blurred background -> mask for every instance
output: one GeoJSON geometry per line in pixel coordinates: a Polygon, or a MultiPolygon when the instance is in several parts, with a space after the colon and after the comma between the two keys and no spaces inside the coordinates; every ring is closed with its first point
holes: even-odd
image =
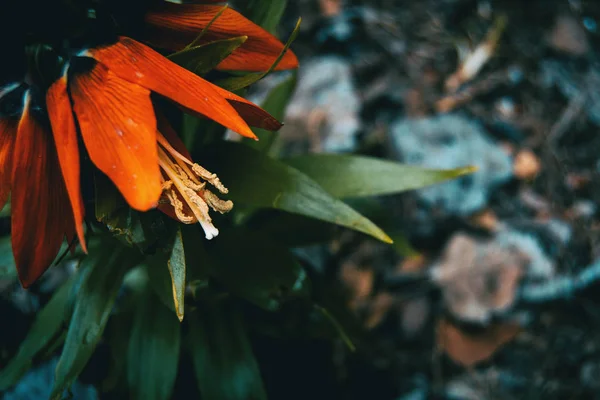
{"type": "MultiPolygon", "coordinates": [[[[364,154],[431,168],[478,167],[477,173],[448,183],[356,206],[376,211],[369,216],[395,234],[396,246],[390,247],[342,229],[329,244],[297,248],[309,272],[320,275],[341,293],[346,310],[356,317],[362,340],[354,353],[340,340],[254,337],[253,346],[270,399],[365,399],[398,400],[441,399],[551,399],[600,398],[600,212],[600,46],[600,2],[593,0],[382,0],[376,1],[290,0],[279,34],[284,41],[302,16],[301,32],[292,47],[301,60],[297,87],[276,147],[282,156],[319,152],[364,154]]],[[[0,308],[11,329],[0,328],[2,352],[19,345],[39,307],[69,270],[53,268],[34,291],[25,292],[14,282],[0,282],[0,308]]],[[[90,385],[105,374],[101,348],[74,391],[74,399],[96,398],[90,385]]],[[[23,381],[27,390],[7,395],[6,399],[38,399],[31,388],[51,380],[55,361],[28,374],[23,381]]],[[[252,87],[250,98],[260,103],[270,89],[289,76],[275,73],[252,87]]],[[[177,382],[179,398],[195,383],[183,371],[177,382]]]]}

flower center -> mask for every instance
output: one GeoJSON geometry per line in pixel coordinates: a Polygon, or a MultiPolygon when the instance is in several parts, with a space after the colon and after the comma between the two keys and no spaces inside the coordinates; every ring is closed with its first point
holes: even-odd
{"type": "Polygon", "coordinates": [[[164,202],[172,206],[176,216],[182,223],[191,224],[198,221],[201,225],[208,240],[218,235],[219,231],[213,224],[209,214],[209,208],[222,214],[229,211],[233,208],[233,202],[220,199],[217,195],[207,189],[207,182],[223,194],[227,194],[228,190],[220,181],[218,177],[201,166],[190,161],[172,147],[161,133],[157,131],[159,164],[165,178],[163,185],[164,202]]]}

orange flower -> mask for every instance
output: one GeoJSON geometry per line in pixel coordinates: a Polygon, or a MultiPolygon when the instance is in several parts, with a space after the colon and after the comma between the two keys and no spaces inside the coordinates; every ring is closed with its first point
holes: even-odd
{"type": "MultiPolygon", "coordinates": [[[[85,212],[80,185],[79,135],[93,164],[111,179],[132,208],[143,211],[159,206],[161,210],[185,223],[200,222],[209,240],[218,234],[208,214],[209,208],[223,213],[231,209],[232,203],[221,200],[205,186],[209,184],[222,193],[228,192],[215,175],[193,163],[182,143],[163,118],[156,114],[151,98],[151,92],[166,97],[188,112],[207,117],[244,136],[255,138],[248,125],[273,130],[279,129],[281,124],[258,106],[209,82],[177,65],[149,47],[128,37],[121,37],[114,43],[85,50],[70,58],[61,76],[53,82],[43,95],[35,85],[9,85],[0,91],[0,99],[13,95],[26,86],[22,114],[0,117],[0,207],[4,205],[10,191],[12,208],[11,217],[13,251],[20,281],[26,288],[39,278],[55,258],[65,236],[69,241],[78,237],[85,252],[86,248],[82,225],[85,212]]],[[[261,48],[257,61],[244,64],[251,69],[262,68],[267,62],[267,52],[283,46],[270,36],[269,42],[278,43],[261,48]]],[[[248,47],[240,51],[243,57],[227,65],[243,66],[242,58],[254,54],[255,49],[248,47]]],[[[249,25],[243,23],[228,31],[232,36],[249,35],[241,30],[249,25]]],[[[298,64],[292,54],[284,68],[292,67],[298,64]]],[[[184,16],[180,14],[166,18],[171,21],[184,16]]],[[[200,22],[195,22],[196,31],[203,28],[200,22]]],[[[197,19],[200,8],[192,16],[197,19]]],[[[268,37],[261,33],[259,41],[268,37]]]]}
{"type": "MultiPolygon", "coordinates": [[[[191,4],[176,4],[168,2],[162,2],[146,14],[145,20],[148,27],[147,34],[147,39],[152,45],[174,51],[180,50],[196,39],[199,33],[212,21],[210,28],[197,43],[199,45],[217,40],[246,35],[249,39],[216,67],[223,70],[267,71],[283,49],[283,44],[265,30],[253,23],[237,12],[229,8],[225,9],[217,19],[213,20],[223,9],[223,5],[191,4]]],[[[298,60],[293,52],[288,51],[277,66],[276,70],[294,69],[298,67],[298,60]]],[[[204,1],[204,3],[222,3],[222,1],[204,1]]]]}

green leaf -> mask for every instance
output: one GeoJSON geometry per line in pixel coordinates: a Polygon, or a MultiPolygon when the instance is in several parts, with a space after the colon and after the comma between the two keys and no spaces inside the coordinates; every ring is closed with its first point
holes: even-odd
{"type": "Polygon", "coordinates": [[[12,249],[11,240],[11,236],[5,236],[0,239],[0,279],[12,279],[16,277],[16,266],[14,260],[12,249]]]}
{"type": "Polygon", "coordinates": [[[352,197],[343,201],[371,220],[386,232],[393,240],[392,247],[396,250],[398,254],[404,257],[411,257],[415,256],[419,253],[414,249],[405,235],[405,228],[397,218],[390,217],[390,212],[385,203],[381,198],[373,197],[352,197]]]}
{"type": "MultiPolygon", "coordinates": [[[[38,312],[35,320],[17,353],[0,373],[0,392],[3,392],[16,383],[31,366],[38,356],[48,348],[54,346],[66,328],[66,321],[70,315],[66,312],[70,291],[74,281],[72,277],[56,291],[48,303],[38,312]]],[[[9,320],[4,322],[9,324],[9,320]]]]}
{"type": "Polygon", "coordinates": [[[307,246],[327,242],[333,239],[335,234],[339,229],[335,225],[322,221],[296,214],[292,214],[277,210],[260,210],[252,215],[246,222],[248,229],[255,231],[259,231],[280,243],[290,247],[296,247],[307,246]]]}
{"type": "Polygon", "coordinates": [[[168,56],[170,60],[198,75],[204,75],[213,69],[223,60],[247,40],[248,36],[242,36],[220,40],[193,47],[189,47],[168,56]]]}
{"type": "MultiPolygon", "coordinates": [[[[126,355],[129,347],[129,342],[133,324],[132,312],[125,312],[121,311],[116,313],[110,317],[105,330],[104,337],[109,344],[110,354],[109,368],[107,376],[101,383],[100,388],[101,392],[107,392],[116,389],[126,391],[126,381],[127,373],[126,369],[127,363],[127,359],[126,355]]],[[[139,294],[134,292],[128,296],[133,297],[139,294]]],[[[135,306],[139,303],[134,302],[135,306]]]]}
{"type": "Polygon", "coordinates": [[[190,327],[189,338],[198,386],[202,397],[208,399],[231,400],[259,400],[266,399],[266,395],[258,366],[251,347],[242,318],[234,303],[228,299],[224,301],[200,304],[197,311],[188,316],[190,327]]]}
{"type": "Polygon", "coordinates": [[[199,43],[202,38],[209,30],[215,21],[227,10],[228,6],[229,5],[224,5],[215,15],[208,24],[204,27],[200,33],[194,40],[194,41],[187,45],[186,48],[190,48],[194,47],[199,43]]]}
{"type": "Polygon", "coordinates": [[[10,199],[8,200],[4,206],[0,211],[0,218],[3,217],[7,217],[11,215],[11,206],[10,199]]]}
{"type": "Polygon", "coordinates": [[[473,167],[466,167],[449,170],[438,170],[406,165],[370,157],[348,155],[326,154],[314,154],[291,158],[283,160],[289,165],[301,171],[313,179],[332,195],[338,198],[384,195],[422,188],[472,173],[477,169],[473,167]]]}
{"type": "Polygon", "coordinates": [[[218,174],[221,180],[229,189],[230,196],[233,201],[257,207],[274,208],[307,216],[350,228],[367,234],[387,243],[392,243],[391,239],[371,221],[360,214],[344,203],[334,198],[308,176],[280,161],[272,159],[267,156],[240,144],[228,142],[222,142],[209,148],[202,159],[209,169],[218,174]]]}
{"type": "Polygon", "coordinates": [[[222,139],[226,131],[225,127],[209,119],[204,118],[204,119],[188,114],[183,114],[183,120],[181,132],[181,137],[186,147],[190,152],[193,158],[197,158],[196,149],[200,149],[222,139]]]}
{"type": "MultiPolygon", "coordinates": [[[[117,247],[109,249],[106,245],[98,258],[88,257],[83,263],[77,273],[81,283],[76,295],[76,300],[63,351],[56,368],[56,377],[52,391],[51,399],[60,399],[64,390],[70,387],[87,363],[100,339],[115,301],[124,276],[128,269],[137,262],[127,249],[117,247]]],[[[136,250],[135,258],[139,257],[136,250]]]]}
{"type": "Polygon", "coordinates": [[[209,276],[210,263],[205,249],[203,244],[206,240],[202,231],[197,224],[195,225],[180,225],[183,242],[183,246],[185,250],[186,274],[187,279],[189,282],[196,281],[204,281],[208,280],[209,276]]]}
{"type": "Polygon", "coordinates": [[[145,267],[149,280],[150,285],[165,306],[176,313],[177,317],[182,321],[184,314],[184,300],[187,281],[204,281],[208,280],[207,261],[207,256],[203,246],[204,237],[199,234],[198,227],[193,225],[183,225],[173,222],[170,226],[173,236],[167,240],[168,244],[165,248],[159,248],[156,254],[147,256],[145,260],[145,267]]]}
{"type": "MultiPolygon", "coordinates": [[[[297,71],[292,71],[289,77],[281,82],[271,90],[264,101],[261,106],[265,111],[269,112],[272,116],[280,121],[284,118],[286,109],[297,85],[297,71]]],[[[243,139],[245,144],[258,150],[268,152],[272,147],[277,136],[275,132],[257,128],[252,129],[259,139],[258,141],[246,138],[243,139]]]]}
{"type": "Polygon", "coordinates": [[[287,0],[249,0],[243,8],[242,13],[255,23],[271,33],[275,34],[276,29],[279,25],[281,19],[287,5],[287,0]]]}
{"type": "Polygon", "coordinates": [[[167,264],[168,258],[161,255],[148,255],[145,260],[145,271],[146,271],[150,286],[158,297],[166,307],[177,314],[173,297],[173,286],[167,264]]]}
{"type": "Polygon", "coordinates": [[[173,315],[171,311],[162,304],[151,291],[147,291],[145,296],[141,297],[138,309],[135,314],[127,354],[128,362],[127,377],[131,399],[156,400],[170,400],[177,375],[180,347],[180,323],[173,315]]]}
{"type": "Polygon", "coordinates": [[[97,220],[108,225],[115,214],[121,210],[128,208],[124,199],[109,179],[104,175],[100,173],[96,173],[94,177],[95,193],[96,197],[95,202],[95,215],[97,220]]]}
{"type": "Polygon", "coordinates": [[[186,278],[186,260],[181,229],[178,229],[175,236],[175,242],[174,242],[170,257],[167,263],[172,283],[172,292],[174,304],[178,319],[182,321],[184,317],[184,301],[186,278]]]}
{"type": "Polygon", "coordinates": [[[279,56],[267,71],[263,73],[253,73],[238,77],[233,77],[220,80],[216,84],[229,91],[235,91],[249,86],[263,78],[273,71],[279,63],[291,45],[298,35],[301,21],[301,17],[297,23],[295,28],[285,45],[279,56]]]}
{"type": "Polygon", "coordinates": [[[305,272],[298,264],[287,248],[277,244],[259,233],[238,228],[221,232],[217,240],[206,243],[206,250],[210,258],[210,274],[223,284],[231,292],[267,310],[276,310],[284,299],[297,296],[306,296],[309,290],[309,282],[305,272]]]}
{"type": "Polygon", "coordinates": [[[356,349],[355,345],[346,332],[344,328],[331,313],[327,310],[319,305],[315,305],[315,309],[323,315],[331,324],[350,351],[355,351],[356,349]]]}
{"type": "Polygon", "coordinates": [[[122,196],[113,184],[109,181],[107,177],[97,174],[95,178],[96,192],[96,216],[97,220],[106,226],[109,232],[120,241],[130,247],[134,246],[144,253],[156,245],[157,241],[166,234],[166,226],[163,214],[155,210],[147,212],[139,212],[134,210],[129,207],[122,196]]]}

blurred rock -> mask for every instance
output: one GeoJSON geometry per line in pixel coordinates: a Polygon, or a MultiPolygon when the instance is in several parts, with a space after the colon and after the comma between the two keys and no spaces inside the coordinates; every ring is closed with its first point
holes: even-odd
{"type": "Polygon", "coordinates": [[[462,234],[456,234],[448,245],[442,258],[438,264],[433,267],[432,274],[433,279],[441,287],[445,305],[452,315],[463,321],[485,324],[489,322],[494,315],[507,311],[514,303],[520,279],[523,274],[527,260],[520,254],[501,247],[494,243],[481,242],[462,234]]]}
{"type": "Polygon", "coordinates": [[[586,362],[582,367],[580,371],[580,378],[582,386],[588,389],[590,389],[596,392],[600,391],[600,363],[596,360],[586,362]]]}
{"type": "Polygon", "coordinates": [[[494,144],[480,125],[460,115],[450,114],[420,119],[402,119],[391,126],[390,131],[392,145],[397,157],[409,164],[432,168],[446,169],[471,165],[478,166],[477,172],[466,177],[416,191],[416,195],[425,203],[432,207],[438,207],[450,214],[467,215],[481,209],[486,205],[489,193],[496,186],[508,180],[512,174],[512,165],[510,157],[498,146],[494,144]]]}
{"type": "Polygon", "coordinates": [[[507,374],[492,367],[482,371],[471,371],[453,379],[446,384],[446,393],[447,399],[454,400],[484,400],[492,399],[497,400],[514,399],[513,394],[508,391],[506,386],[505,380],[512,380],[516,379],[507,374]]]}
{"type": "Polygon", "coordinates": [[[442,257],[432,268],[432,278],[441,288],[446,308],[459,320],[467,322],[486,324],[495,316],[504,314],[512,308],[518,298],[519,283],[524,279],[533,280],[548,280],[555,274],[555,266],[542,247],[540,241],[532,235],[510,228],[504,228],[489,240],[479,240],[461,233],[455,234],[448,244],[442,257]]]}
{"type": "MultiPolygon", "coordinates": [[[[348,152],[354,150],[356,146],[356,137],[360,127],[359,113],[361,105],[352,78],[351,66],[341,58],[332,56],[313,59],[303,64],[296,92],[288,107],[286,118],[286,123],[302,124],[313,138],[313,151],[336,152],[348,152]]],[[[284,129],[281,134],[286,135],[284,129]]]]}
{"type": "Polygon", "coordinates": [[[590,45],[584,28],[580,22],[574,17],[567,15],[559,15],[556,20],[552,30],[547,39],[549,43],[554,49],[576,56],[582,56],[588,53],[590,49],[590,45]]]}

